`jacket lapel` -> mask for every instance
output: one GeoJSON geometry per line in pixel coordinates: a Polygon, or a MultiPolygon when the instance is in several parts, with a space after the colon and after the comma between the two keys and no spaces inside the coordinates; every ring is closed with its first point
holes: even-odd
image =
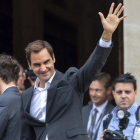
{"type": "Polygon", "coordinates": [[[25,105],[25,109],[24,114],[28,119],[28,123],[31,125],[36,126],[36,125],[40,126],[44,125],[44,123],[34,117],[30,115],[30,109],[31,101],[33,94],[34,90],[34,86],[30,87],[28,91],[28,96],[24,99],[27,101],[25,105]]]}
{"type": "Polygon", "coordinates": [[[29,114],[31,102],[32,96],[33,96],[34,86],[30,87],[30,88],[28,92],[28,98],[26,99],[27,101],[25,107],[25,111],[29,114]]]}
{"type": "Polygon", "coordinates": [[[56,70],[56,73],[53,79],[49,89],[48,90],[47,102],[46,113],[46,122],[50,121],[49,120],[48,114],[50,113],[48,113],[54,98],[56,91],[58,83],[62,77],[62,73],[56,70]]]}

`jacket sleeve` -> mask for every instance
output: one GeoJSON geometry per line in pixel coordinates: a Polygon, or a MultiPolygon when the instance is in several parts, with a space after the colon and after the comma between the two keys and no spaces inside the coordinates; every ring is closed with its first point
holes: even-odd
{"type": "Polygon", "coordinates": [[[4,131],[5,131],[8,121],[8,116],[6,108],[4,105],[4,104],[0,98],[0,139],[2,139],[4,131]]]}
{"type": "Polygon", "coordinates": [[[91,82],[97,77],[101,70],[107,60],[107,56],[108,57],[111,50],[112,46],[108,48],[104,48],[99,46],[98,44],[95,49],[92,53],[88,60],[86,62],[79,70],[76,74],[75,72],[75,76],[72,77],[75,79],[71,80],[71,82],[75,87],[79,93],[85,93],[85,92],[88,88],[91,82]]]}
{"type": "Polygon", "coordinates": [[[21,139],[19,140],[36,140],[35,132],[34,132],[33,128],[29,125],[28,124],[25,119],[24,112],[21,104],[21,139]]]}

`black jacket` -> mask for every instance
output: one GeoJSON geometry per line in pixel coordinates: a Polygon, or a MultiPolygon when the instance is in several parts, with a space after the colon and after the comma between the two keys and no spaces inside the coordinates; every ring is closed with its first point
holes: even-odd
{"type": "Polygon", "coordinates": [[[45,140],[46,134],[48,134],[48,139],[51,140],[88,140],[86,129],[83,124],[82,119],[82,112],[83,94],[88,88],[93,79],[99,74],[101,69],[104,65],[110,52],[111,48],[103,48],[99,46],[97,46],[95,50],[87,61],[79,70],[73,67],[68,69],[65,74],[63,74],[57,70],[50,87],[48,90],[47,104],[46,111],[46,121],[45,123],[41,122],[29,114],[30,106],[34,88],[32,87],[23,92],[22,97],[22,107],[21,111],[23,115],[22,132],[21,140],[34,140],[36,136],[36,140],[45,140]],[[31,135],[32,133],[32,137],[31,139],[31,135]]]}

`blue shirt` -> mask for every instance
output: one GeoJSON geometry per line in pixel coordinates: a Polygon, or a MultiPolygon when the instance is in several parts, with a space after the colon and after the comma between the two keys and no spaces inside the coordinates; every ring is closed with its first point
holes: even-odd
{"type": "MultiPolygon", "coordinates": [[[[135,101],[132,106],[127,110],[130,114],[131,115],[127,118],[129,118],[129,122],[127,128],[122,131],[125,136],[126,136],[128,140],[132,140],[133,134],[134,129],[137,121],[136,119],[135,112],[137,111],[138,105],[135,101]]],[[[118,107],[115,107],[112,112],[111,114],[113,114],[113,116],[111,120],[107,129],[112,131],[119,130],[120,130],[119,127],[119,120],[117,116],[116,117],[116,113],[118,109],[118,107]]],[[[103,122],[106,118],[108,115],[105,115],[103,119],[98,132],[97,140],[100,140],[101,134],[102,136],[103,128],[103,122]]]]}

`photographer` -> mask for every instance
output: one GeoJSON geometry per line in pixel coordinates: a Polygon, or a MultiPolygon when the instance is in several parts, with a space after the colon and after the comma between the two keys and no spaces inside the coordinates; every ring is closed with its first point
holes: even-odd
{"type": "Polygon", "coordinates": [[[97,138],[97,140],[115,140],[115,138],[119,140],[130,140],[134,139],[135,140],[139,140],[140,138],[140,132],[133,131],[140,126],[138,126],[139,114],[139,107],[137,103],[136,104],[135,99],[137,92],[137,87],[136,80],[133,75],[129,74],[131,73],[127,73],[121,75],[114,81],[112,86],[114,99],[117,105],[110,114],[109,114],[104,117],[100,126],[97,138]]]}

